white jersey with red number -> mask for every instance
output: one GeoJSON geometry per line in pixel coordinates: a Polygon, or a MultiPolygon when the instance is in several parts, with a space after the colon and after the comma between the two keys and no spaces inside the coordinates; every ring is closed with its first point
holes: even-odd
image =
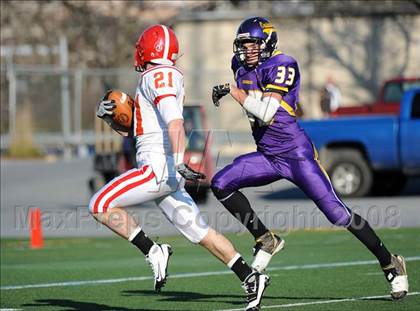
{"type": "Polygon", "coordinates": [[[136,140],[136,148],[138,154],[149,152],[155,152],[168,155],[172,155],[172,151],[167,130],[169,122],[176,119],[182,119],[184,92],[184,85],[183,76],[180,70],[174,66],[160,65],[151,68],[142,73],[136,90],[134,116],[134,124],[133,129],[136,140]]]}
{"type": "Polygon", "coordinates": [[[167,131],[167,125],[173,120],[182,118],[184,91],[182,73],[176,68],[172,66],[156,66],[144,72],[141,76],[136,92],[134,115],[134,133],[136,140],[138,168],[132,169],[110,181],[95,194],[89,204],[89,211],[94,214],[109,212],[112,208],[136,205],[149,201],[154,201],[163,212],[168,220],[188,239],[194,243],[198,243],[207,235],[209,228],[202,217],[198,208],[184,188],[184,180],[175,168],[173,155],[167,131]]]}

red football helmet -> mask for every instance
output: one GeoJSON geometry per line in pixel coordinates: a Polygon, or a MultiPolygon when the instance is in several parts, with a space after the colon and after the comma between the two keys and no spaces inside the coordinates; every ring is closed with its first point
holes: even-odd
{"type": "Polygon", "coordinates": [[[166,65],[174,65],[177,59],[179,47],[176,36],[173,30],[164,25],[153,25],[145,30],[140,36],[136,44],[135,59],[135,69],[138,71],[144,71],[147,63],[166,65]]]}

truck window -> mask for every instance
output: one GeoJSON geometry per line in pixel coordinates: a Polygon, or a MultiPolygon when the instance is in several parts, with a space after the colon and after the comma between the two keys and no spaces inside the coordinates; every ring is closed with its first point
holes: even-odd
{"type": "Polygon", "coordinates": [[[389,82],[385,85],[384,94],[384,103],[394,103],[398,102],[399,103],[402,97],[404,92],[410,89],[420,87],[420,81],[418,80],[412,80],[414,81],[394,82],[389,82]]]}
{"type": "Polygon", "coordinates": [[[412,110],[411,114],[412,118],[420,118],[420,93],[416,93],[413,100],[412,110]]]}
{"type": "Polygon", "coordinates": [[[384,94],[384,101],[385,103],[392,102],[398,102],[400,101],[402,97],[403,91],[401,83],[388,83],[386,86],[384,94]]]}

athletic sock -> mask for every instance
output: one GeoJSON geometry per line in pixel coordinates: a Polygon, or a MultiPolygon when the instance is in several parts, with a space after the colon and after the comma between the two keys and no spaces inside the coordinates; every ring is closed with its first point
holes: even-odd
{"type": "Polygon", "coordinates": [[[252,268],[245,262],[239,253],[237,253],[229,262],[227,265],[238,277],[242,282],[253,272],[252,268]]]}
{"type": "Polygon", "coordinates": [[[128,240],[134,245],[139,248],[144,255],[148,254],[151,248],[155,243],[142,231],[141,227],[139,227],[133,231],[128,240]]]}
{"type": "Polygon", "coordinates": [[[388,266],[391,262],[391,254],[384,245],[380,239],[376,234],[367,221],[357,214],[353,214],[352,222],[347,229],[355,236],[375,255],[379,262],[382,267],[388,266]]]}
{"type": "Polygon", "coordinates": [[[247,198],[240,191],[236,191],[230,194],[220,193],[214,190],[213,190],[216,196],[228,211],[243,224],[254,237],[256,239],[263,235],[269,231],[261,221],[257,215],[251,207],[249,202],[247,198]]]}

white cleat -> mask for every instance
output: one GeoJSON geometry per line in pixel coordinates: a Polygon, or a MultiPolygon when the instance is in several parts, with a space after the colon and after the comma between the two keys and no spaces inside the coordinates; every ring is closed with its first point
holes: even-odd
{"type": "Polygon", "coordinates": [[[405,297],[408,292],[409,285],[408,283],[408,279],[405,261],[404,257],[397,255],[392,255],[391,260],[391,264],[388,266],[383,268],[383,271],[387,280],[390,284],[391,288],[391,292],[390,293],[393,300],[399,300],[405,297]]]}
{"type": "Polygon", "coordinates": [[[146,256],[146,260],[151,267],[154,275],[154,289],[156,292],[160,292],[161,288],[165,286],[166,280],[168,275],[167,270],[169,259],[172,253],[171,246],[167,244],[154,244],[146,256]]]}
{"type": "Polygon", "coordinates": [[[260,310],[261,299],[266,288],[270,283],[270,278],[266,275],[255,271],[246,278],[242,284],[242,288],[246,291],[246,300],[248,304],[245,310],[248,311],[256,311],[260,310]]]}
{"type": "Polygon", "coordinates": [[[274,255],[284,248],[285,242],[281,238],[270,231],[265,234],[256,240],[257,244],[254,246],[254,260],[251,267],[259,272],[263,272],[266,268],[274,255]]]}

